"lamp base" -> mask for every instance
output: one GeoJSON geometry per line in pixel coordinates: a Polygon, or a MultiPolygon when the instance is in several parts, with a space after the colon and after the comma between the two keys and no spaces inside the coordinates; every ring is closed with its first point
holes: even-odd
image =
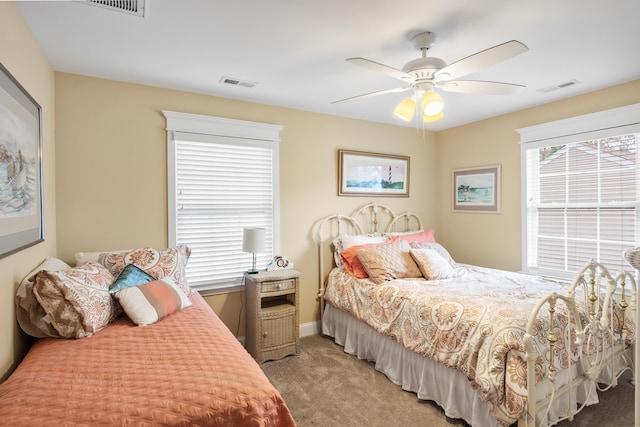
{"type": "Polygon", "coordinates": [[[248,270],[247,273],[250,274],[256,274],[260,272],[257,270],[248,270]]]}

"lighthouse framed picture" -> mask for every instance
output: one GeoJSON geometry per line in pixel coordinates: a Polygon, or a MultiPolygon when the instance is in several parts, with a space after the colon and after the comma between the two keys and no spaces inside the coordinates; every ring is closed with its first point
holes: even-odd
{"type": "Polygon", "coordinates": [[[409,192],[410,157],[406,156],[374,153],[345,150],[338,150],[338,196],[384,196],[409,197],[409,192]]]}
{"type": "Polygon", "coordinates": [[[42,175],[41,108],[4,66],[0,63],[0,258],[4,257],[44,240],[43,225],[42,175]]]}

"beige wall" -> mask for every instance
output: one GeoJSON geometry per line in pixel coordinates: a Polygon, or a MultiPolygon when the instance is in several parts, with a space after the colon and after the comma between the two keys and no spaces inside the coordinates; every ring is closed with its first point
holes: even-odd
{"type": "MultiPolygon", "coordinates": [[[[410,210],[422,216],[426,226],[434,227],[435,211],[431,201],[435,196],[435,147],[432,134],[418,134],[415,129],[347,119],[208,96],[56,72],[56,126],[57,152],[58,256],[71,263],[75,252],[149,246],[162,247],[167,246],[166,134],[162,109],[282,125],[280,149],[281,221],[281,252],[292,260],[301,274],[301,323],[313,322],[318,316],[317,290],[318,286],[317,251],[311,235],[312,226],[321,217],[334,213],[349,213],[374,198],[337,197],[337,149],[347,149],[407,155],[411,158],[411,193],[409,198],[376,198],[397,212],[410,210]]],[[[244,336],[244,318],[238,328],[240,301],[237,294],[206,298],[210,304],[232,331],[244,336]]]]}
{"type": "Polygon", "coordinates": [[[438,185],[436,193],[437,207],[437,238],[448,248],[456,261],[508,270],[517,270],[521,268],[521,213],[520,156],[519,136],[516,129],[640,102],[640,80],[625,84],[479,122],[437,133],[437,173],[438,185]],[[502,171],[502,208],[500,214],[452,213],[452,169],[500,164],[502,171]]]}
{"type": "Polygon", "coordinates": [[[55,179],[54,98],[54,73],[13,2],[0,2],[0,62],[27,91],[42,108],[43,177],[45,241],[9,256],[0,260],[0,380],[19,362],[29,342],[16,324],[14,306],[14,295],[19,281],[48,255],[54,255],[56,243],[55,179]]]}

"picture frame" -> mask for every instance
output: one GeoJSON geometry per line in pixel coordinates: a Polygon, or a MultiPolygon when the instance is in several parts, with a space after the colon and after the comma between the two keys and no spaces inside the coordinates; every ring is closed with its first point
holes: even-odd
{"type": "Polygon", "coordinates": [[[457,169],[453,170],[452,182],[453,212],[500,213],[501,181],[501,165],[493,165],[484,167],[461,169],[457,169]]]}
{"type": "Polygon", "coordinates": [[[409,197],[410,158],[406,156],[346,150],[339,149],[338,154],[338,196],[374,196],[397,197],[409,197]]]}
{"type": "Polygon", "coordinates": [[[0,259],[44,240],[43,221],[42,157],[41,107],[18,82],[2,64],[0,64],[0,259]]]}

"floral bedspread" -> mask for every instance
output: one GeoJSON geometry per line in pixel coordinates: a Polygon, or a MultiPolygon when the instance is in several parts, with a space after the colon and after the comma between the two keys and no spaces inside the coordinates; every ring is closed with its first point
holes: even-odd
{"type": "MultiPolygon", "coordinates": [[[[398,279],[377,285],[369,279],[355,279],[342,268],[335,268],[330,275],[324,298],[327,302],[366,323],[380,333],[393,338],[408,348],[464,373],[489,407],[491,412],[502,425],[509,426],[526,412],[526,354],[523,341],[529,315],[540,298],[552,292],[564,295],[570,284],[534,276],[455,263],[456,276],[448,279],[429,281],[425,279],[398,279]]],[[[549,323],[547,311],[544,307],[536,325],[535,344],[542,357],[537,360],[537,382],[542,379],[549,365],[548,337],[549,323]]],[[[559,303],[556,307],[555,329],[557,338],[556,349],[565,348],[565,333],[569,320],[564,305],[559,303]]],[[[571,363],[563,352],[556,352],[555,369],[565,368],[571,363]]],[[[613,318],[614,330],[620,330],[621,312],[615,311],[613,318]]],[[[576,298],[579,308],[583,305],[582,289],[579,287],[576,298]]],[[[635,340],[635,333],[628,329],[627,338],[629,342],[635,340]]],[[[597,349],[585,346],[584,352],[592,352],[597,349]]]]}

